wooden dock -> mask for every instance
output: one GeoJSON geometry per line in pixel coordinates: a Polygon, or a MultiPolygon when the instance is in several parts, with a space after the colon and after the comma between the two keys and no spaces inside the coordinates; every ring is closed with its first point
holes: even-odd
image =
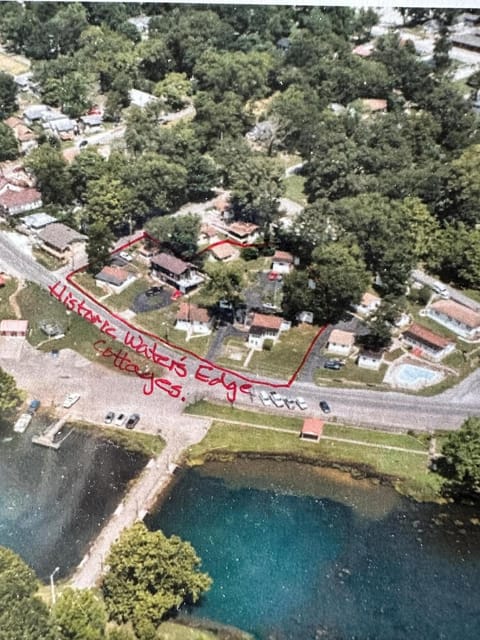
{"type": "Polygon", "coordinates": [[[67,414],[49,427],[47,429],[44,433],[38,436],[34,436],[32,439],[32,443],[42,446],[58,450],[63,442],[68,436],[70,432],[65,435],[61,440],[55,440],[55,437],[61,429],[66,422],[68,418],[67,414]]]}

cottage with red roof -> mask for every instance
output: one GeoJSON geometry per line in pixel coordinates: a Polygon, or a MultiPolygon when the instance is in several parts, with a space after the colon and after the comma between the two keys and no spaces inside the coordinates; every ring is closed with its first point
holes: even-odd
{"type": "Polygon", "coordinates": [[[33,148],[37,146],[36,134],[19,118],[14,116],[11,116],[5,120],[5,124],[11,128],[19,145],[21,153],[25,153],[33,148]]]}
{"type": "Polygon", "coordinates": [[[281,332],[288,330],[292,324],[286,321],[282,318],[277,316],[272,316],[259,313],[255,313],[250,326],[248,338],[248,346],[254,349],[259,350],[263,349],[265,339],[270,339],[275,343],[279,339],[281,332]]]}
{"type": "Polygon", "coordinates": [[[188,302],[182,302],[176,315],[176,319],[175,328],[187,332],[188,335],[207,335],[211,333],[212,327],[212,319],[209,315],[208,310],[197,305],[186,301],[188,302]]]}
{"type": "Polygon", "coordinates": [[[239,250],[226,241],[221,243],[211,247],[209,251],[212,257],[216,260],[220,262],[225,262],[239,257],[239,250]]]}
{"type": "Polygon", "coordinates": [[[294,263],[294,259],[292,254],[286,251],[277,250],[274,255],[272,259],[271,272],[283,274],[288,273],[293,269],[294,263]]]}
{"type": "Polygon", "coordinates": [[[28,320],[9,319],[5,319],[0,321],[0,336],[9,337],[25,337],[27,333],[28,327],[28,320]]]}
{"type": "Polygon", "coordinates": [[[305,418],[300,435],[301,439],[305,439],[319,441],[323,433],[324,422],[320,419],[316,418],[305,418]]]}
{"type": "Polygon", "coordinates": [[[364,316],[370,315],[377,310],[381,303],[381,299],[377,296],[369,292],[365,292],[359,304],[355,306],[356,312],[364,316]]]}
{"type": "Polygon", "coordinates": [[[404,342],[414,348],[420,355],[424,355],[435,361],[441,360],[455,349],[455,342],[445,338],[416,323],[412,323],[403,333],[402,337],[404,342]]]}
{"type": "Polygon", "coordinates": [[[183,293],[188,292],[203,282],[204,278],[198,271],[195,266],[180,259],[170,254],[162,252],[152,257],[151,262],[152,276],[157,278],[178,289],[183,293]]]}
{"type": "Polygon", "coordinates": [[[42,206],[42,197],[40,192],[34,188],[24,188],[8,183],[2,185],[0,196],[0,212],[6,215],[15,215],[36,209],[42,206]]]}
{"type": "Polygon", "coordinates": [[[480,312],[471,309],[452,300],[441,299],[426,308],[426,315],[443,326],[449,329],[457,335],[465,339],[475,341],[480,339],[480,312]]]}
{"type": "Polygon", "coordinates": [[[258,237],[259,226],[254,223],[239,221],[230,224],[224,228],[225,233],[232,239],[244,245],[250,244],[256,241],[258,237]]]}
{"type": "Polygon", "coordinates": [[[134,275],[125,269],[117,266],[112,266],[106,265],[95,277],[98,284],[107,284],[115,293],[119,293],[128,287],[135,278],[134,275]]]}

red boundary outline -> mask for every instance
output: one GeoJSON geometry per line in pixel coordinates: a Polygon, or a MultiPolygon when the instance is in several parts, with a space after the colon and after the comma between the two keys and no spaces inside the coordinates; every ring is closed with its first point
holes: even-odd
{"type": "MultiPolygon", "coordinates": [[[[283,384],[279,384],[250,378],[237,371],[216,364],[183,347],[173,344],[151,332],[139,328],[117,314],[96,299],[95,297],[85,290],[77,283],[73,281],[73,277],[78,273],[85,271],[86,265],[67,274],[66,281],[73,287],[117,320],[131,329],[139,333],[147,336],[175,350],[183,352],[216,369],[237,377],[244,381],[253,385],[259,385],[268,386],[274,388],[290,388],[295,381],[304,364],[314,347],[317,341],[326,329],[327,325],[321,327],[313,339],[303,357],[298,367],[287,382],[283,384]]],[[[242,244],[234,240],[228,239],[215,242],[200,251],[199,255],[209,250],[214,247],[224,244],[228,244],[242,248],[253,247],[255,248],[264,246],[262,243],[242,244]]],[[[146,238],[155,243],[160,244],[157,240],[145,231],[142,234],[117,248],[113,251],[111,255],[116,254],[126,249],[140,241],[146,238]]]]}

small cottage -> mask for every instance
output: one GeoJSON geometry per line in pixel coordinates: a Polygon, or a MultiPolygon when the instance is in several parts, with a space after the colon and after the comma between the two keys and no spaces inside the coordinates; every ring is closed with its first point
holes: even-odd
{"type": "Polygon", "coordinates": [[[383,362],[383,351],[378,351],[364,350],[360,352],[358,357],[357,364],[359,367],[368,369],[373,370],[379,370],[383,362]]]}
{"type": "Polygon", "coordinates": [[[250,326],[248,338],[248,346],[259,351],[263,348],[265,339],[270,339],[275,343],[279,339],[281,332],[289,329],[291,324],[280,317],[267,315],[259,313],[255,313],[250,326]]]}
{"type": "Polygon", "coordinates": [[[350,332],[337,329],[334,329],[330,335],[327,346],[327,350],[331,353],[347,357],[351,353],[355,343],[355,334],[350,332]]]}
{"type": "Polygon", "coordinates": [[[293,269],[294,261],[293,255],[287,251],[283,251],[277,250],[272,258],[271,271],[275,273],[284,274],[289,273],[293,269]]]}
{"type": "Polygon", "coordinates": [[[73,254],[73,246],[85,242],[86,236],[82,234],[62,223],[57,222],[48,225],[38,233],[38,237],[42,243],[41,248],[55,257],[61,260],[66,260],[73,254]]]}
{"type": "Polygon", "coordinates": [[[471,309],[452,300],[441,299],[426,308],[426,315],[443,326],[449,329],[457,335],[465,339],[474,341],[480,339],[480,313],[471,309]]]}
{"type": "Polygon", "coordinates": [[[42,206],[42,195],[36,188],[23,188],[9,183],[0,193],[0,212],[6,215],[15,215],[36,209],[42,206]]]}
{"type": "Polygon", "coordinates": [[[186,332],[191,335],[193,334],[200,335],[208,335],[212,329],[212,319],[209,315],[208,310],[197,305],[186,301],[188,302],[182,302],[176,315],[176,319],[175,328],[186,332]]]}
{"type": "Polygon", "coordinates": [[[253,223],[238,221],[240,222],[234,222],[225,227],[225,233],[232,239],[244,245],[253,243],[258,237],[259,226],[253,223]]]}
{"type": "Polygon", "coordinates": [[[410,327],[403,332],[402,337],[404,342],[415,349],[415,352],[419,355],[424,355],[435,361],[441,360],[455,349],[455,342],[445,338],[414,322],[410,327]]]}
{"type": "Polygon", "coordinates": [[[220,262],[226,262],[233,259],[238,258],[239,254],[238,250],[228,242],[223,242],[211,247],[209,251],[212,257],[216,260],[220,262]]]}
{"type": "Polygon", "coordinates": [[[120,267],[107,265],[94,278],[100,283],[109,285],[112,290],[117,294],[127,288],[135,278],[132,273],[120,267]]]}
{"type": "Polygon", "coordinates": [[[302,439],[319,441],[323,433],[324,422],[320,419],[316,418],[305,418],[300,434],[300,436],[302,439]]]}
{"type": "Polygon", "coordinates": [[[381,299],[377,296],[369,292],[365,292],[359,304],[355,306],[356,312],[364,316],[370,315],[377,310],[381,303],[381,299]]]}

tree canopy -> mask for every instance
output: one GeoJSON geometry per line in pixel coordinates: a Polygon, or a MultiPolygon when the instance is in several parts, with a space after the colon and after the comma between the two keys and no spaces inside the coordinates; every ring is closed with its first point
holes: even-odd
{"type": "Polygon", "coordinates": [[[7,372],[0,368],[0,412],[8,413],[17,407],[24,398],[24,392],[23,392],[17,388],[14,377],[7,373],[7,372]]]}
{"type": "Polygon", "coordinates": [[[442,452],[448,462],[449,466],[446,473],[449,480],[449,485],[452,491],[456,493],[466,493],[480,499],[480,418],[476,417],[471,417],[466,420],[458,431],[454,431],[449,434],[442,448],[442,452]]]}

